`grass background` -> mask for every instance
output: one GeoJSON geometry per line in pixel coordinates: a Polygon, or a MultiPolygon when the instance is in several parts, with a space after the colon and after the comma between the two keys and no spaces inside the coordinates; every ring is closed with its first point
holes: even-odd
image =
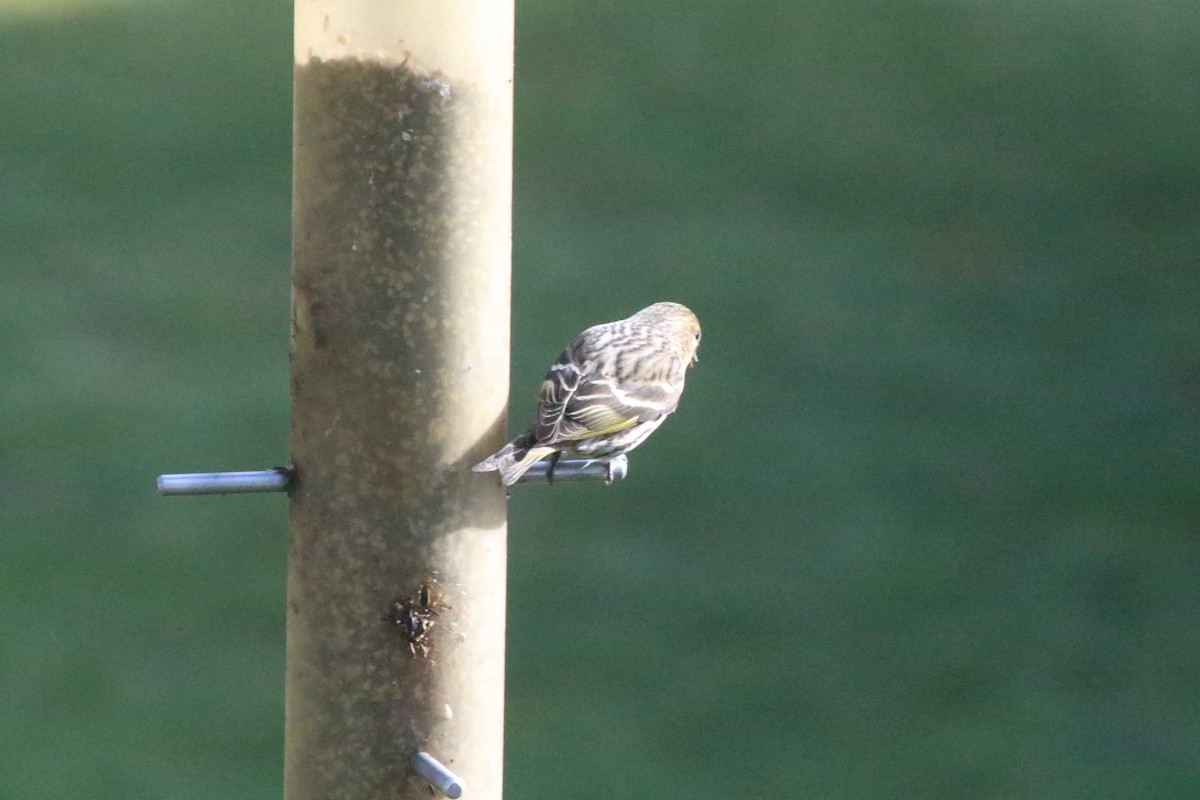
{"type": "MultiPolygon", "coordinates": [[[[913,2],[519,3],[512,414],[522,417],[547,363],[579,328],[667,298],[691,304],[706,325],[704,347],[680,413],[634,458],[630,480],[607,491],[572,486],[516,492],[512,501],[506,793],[512,798],[1192,798],[1200,769],[1200,457],[1198,38],[1200,7],[1188,2],[913,2]]],[[[266,467],[286,460],[291,56],[289,3],[153,2],[37,5],[8,0],[0,12],[0,782],[0,797],[264,798],[281,796],[285,502],[280,496],[160,500],[152,489],[158,472],[266,467]]]]}

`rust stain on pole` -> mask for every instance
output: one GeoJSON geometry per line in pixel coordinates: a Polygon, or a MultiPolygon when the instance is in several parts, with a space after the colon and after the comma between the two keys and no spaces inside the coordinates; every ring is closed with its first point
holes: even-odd
{"type": "Polygon", "coordinates": [[[508,341],[511,94],[506,75],[499,91],[409,58],[309,57],[296,64],[295,124],[291,455],[297,476],[291,498],[291,546],[289,554],[285,798],[428,798],[428,788],[410,765],[414,752],[430,749],[471,786],[471,796],[499,800],[501,787],[506,529],[504,492],[494,477],[472,473],[469,466],[502,443],[508,368],[508,341]]]}

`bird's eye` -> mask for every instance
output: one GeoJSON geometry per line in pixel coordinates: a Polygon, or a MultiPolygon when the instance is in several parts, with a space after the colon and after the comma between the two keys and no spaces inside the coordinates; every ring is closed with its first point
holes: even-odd
{"type": "Polygon", "coordinates": [[[701,332],[697,331],[695,334],[695,338],[698,343],[701,339],[701,335],[702,336],[701,332]]]}

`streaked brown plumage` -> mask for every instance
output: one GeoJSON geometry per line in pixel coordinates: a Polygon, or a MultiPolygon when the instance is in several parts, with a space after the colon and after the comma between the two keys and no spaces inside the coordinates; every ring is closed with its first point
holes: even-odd
{"type": "Polygon", "coordinates": [[[666,302],[653,304],[628,318],[587,328],[570,344],[549,371],[540,389],[536,422],[493,455],[473,467],[474,471],[499,471],[504,485],[513,485],[537,460],[563,452],[591,459],[609,460],[628,452],[647,438],[677,407],[684,385],[687,368],[695,362],[701,332],[697,317],[686,307],[677,303],[666,302]]]}

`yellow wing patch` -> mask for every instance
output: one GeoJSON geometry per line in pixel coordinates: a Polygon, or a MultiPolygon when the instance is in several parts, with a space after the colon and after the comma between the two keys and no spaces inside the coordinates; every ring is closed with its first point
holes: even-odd
{"type": "Polygon", "coordinates": [[[608,406],[600,404],[596,404],[576,409],[571,409],[570,414],[573,421],[583,426],[580,430],[571,432],[566,438],[573,440],[612,434],[632,427],[638,423],[638,415],[624,414],[608,406]]]}

